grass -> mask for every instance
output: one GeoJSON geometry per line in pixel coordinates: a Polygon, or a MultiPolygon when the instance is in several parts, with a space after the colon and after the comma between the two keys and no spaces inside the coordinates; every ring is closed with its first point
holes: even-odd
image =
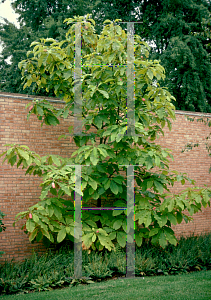
{"type": "Polygon", "coordinates": [[[168,299],[170,300],[175,299],[179,300],[194,299],[200,300],[205,299],[211,299],[211,270],[207,271],[203,271],[180,275],[162,276],[139,277],[132,279],[114,279],[99,283],[94,283],[90,285],[81,285],[45,292],[39,292],[24,294],[8,295],[0,296],[0,300],[42,300],[47,299],[56,300],[87,299],[94,299],[113,300],[119,299],[123,300],[153,299],[161,299],[163,300],[168,299]]]}

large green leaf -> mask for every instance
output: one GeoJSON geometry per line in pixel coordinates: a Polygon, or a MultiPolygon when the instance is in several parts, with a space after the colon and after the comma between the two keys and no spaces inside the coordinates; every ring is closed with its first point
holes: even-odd
{"type": "Polygon", "coordinates": [[[44,236],[47,237],[48,240],[51,240],[51,237],[49,232],[42,229],[43,230],[41,230],[44,236]]]}
{"type": "Polygon", "coordinates": [[[32,232],[33,232],[33,231],[35,228],[35,223],[32,219],[28,219],[26,223],[26,227],[27,231],[32,232]]]}
{"type": "Polygon", "coordinates": [[[94,243],[97,237],[95,233],[92,237],[92,242],[94,243]]]}
{"type": "Polygon", "coordinates": [[[51,223],[55,228],[60,229],[61,227],[58,222],[57,222],[53,220],[51,220],[51,223]]]}
{"type": "Polygon", "coordinates": [[[72,75],[72,70],[65,70],[65,71],[63,75],[65,80],[68,80],[72,75]]]}
{"type": "Polygon", "coordinates": [[[38,232],[38,228],[37,228],[35,229],[34,230],[34,231],[30,233],[29,237],[29,241],[32,242],[35,238],[36,237],[38,232]]]}
{"type": "Polygon", "coordinates": [[[165,215],[161,215],[160,217],[162,225],[161,226],[162,228],[165,224],[166,226],[167,220],[167,216],[165,215]]]}
{"type": "Polygon", "coordinates": [[[108,155],[107,151],[106,150],[102,148],[98,148],[98,150],[102,156],[103,155],[105,157],[109,156],[108,155]]]}
{"type": "Polygon", "coordinates": [[[159,242],[160,246],[164,248],[166,247],[167,243],[166,237],[163,231],[160,233],[159,242]]]}
{"type": "Polygon", "coordinates": [[[62,218],[62,213],[61,209],[57,206],[56,205],[52,205],[52,210],[53,208],[54,213],[58,220],[61,220],[62,218]]]}
{"type": "Polygon", "coordinates": [[[95,222],[91,220],[86,220],[85,222],[92,227],[97,228],[97,226],[95,222]]]}
{"type": "Polygon", "coordinates": [[[103,127],[102,126],[102,121],[103,121],[101,117],[102,116],[97,115],[94,120],[95,125],[99,128],[103,127]]]}
{"type": "Polygon", "coordinates": [[[203,199],[205,202],[205,204],[206,202],[207,204],[210,199],[209,193],[207,189],[206,189],[204,190],[203,190],[201,194],[202,194],[203,198],[203,199]]]}
{"type": "Polygon", "coordinates": [[[171,212],[174,208],[174,206],[175,200],[172,198],[169,203],[168,207],[168,211],[171,212]]]}
{"type": "Polygon", "coordinates": [[[58,119],[54,116],[50,115],[47,115],[46,119],[47,117],[47,123],[48,121],[49,125],[51,125],[55,126],[60,123],[58,119]]]}
{"type": "Polygon", "coordinates": [[[51,155],[52,159],[55,165],[56,164],[58,166],[60,166],[60,161],[55,155],[51,155]]]}
{"type": "Polygon", "coordinates": [[[39,224],[41,228],[45,230],[47,232],[48,230],[48,226],[45,224],[39,219],[39,221],[37,223],[39,224]]]}
{"type": "Polygon", "coordinates": [[[32,217],[35,223],[36,221],[36,224],[39,220],[39,217],[35,214],[33,213],[32,217]]]}
{"type": "Polygon", "coordinates": [[[107,179],[107,180],[104,184],[104,189],[106,190],[110,187],[111,181],[112,180],[107,179]]]}
{"type": "Polygon", "coordinates": [[[124,248],[126,245],[126,233],[124,232],[117,232],[117,242],[118,242],[120,246],[124,248]]]}
{"type": "Polygon", "coordinates": [[[136,219],[137,217],[139,221],[139,225],[143,224],[145,220],[145,218],[149,215],[149,211],[145,210],[143,210],[139,211],[136,215],[136,219]]]}
{"type": "Polygon", "coordinates": [[[147,228],[152,222],[151,212],[148,212],[144,220],[144,223],[147,228]]]}
{"type": "Polygon", "coordinates": [[[113,225],[113,229],[117,230],[118,229],[122,226],[122,220],[120,219],[118,220],[116,220],[113,225]]]}
{"type": "Polygon", "coordinates": [[[135,235],[135,241],[138,247],[140,247],[142,245],[143,237],[142,233],[139,233],[135,235]]]}
{"type": "Polygon", "coordinates": [[[169,242],[175,246],[177,245],[177,240],[174,235],[173,233],[168,233],[170,232],[166,230],[164,226],[164,231],[167,239],[169,242]]]}
{"type": "Polygon", "coordinates": [[[152,80],[153,78],[153,71],[150,69],[148,69],[147,72],[148,77],[152,80]]]}
{"type": "Polygon", "coordinates": [[[40,231],[39,231],[36,237],[36,241],[39,242],[42,240],[43,236],[42,232],[40,231]]]}
{"type": "Polygon", "coordinates": [[[59,243],[63,241],[65,239],[66,235],[66,228],[64,227],[58,232],[57,239],[58,244],[59,243]]]}
{"type": "Polygon", "coordinates": [[[159,217],[156,213],[154,216],[155,219],[158,223],[161,228],[163,224],[162,222],[162,219],[160,217],[160,215],[159,217]]]}
{"type": "Polygon", "coordinates": [[[58,184],[65,193],[66,194],[70,196],[71,196],[71,192],[68,186],[67,185],[60,182],[58,182],[58,184]]]}
{"type": "Polygon", "coordinates": [[[108,235],[106,231],[107,230],[101,229],[103,228],[98,228],[98,230],[101,235],[108,236],[108,235]]]}
{"type": "Polygon", "coordinates": [[[90,154],[90,159],[93,165],[96,166],[99,160],[97,150],[95,147],[92,151],[91,156],[90,154]]]}
{"type": "Polygon", "coordinates": [[[18,147],[18,152],[20,155],[21,156],[26,160],[30,159],[29,158],[29,156],[27,152],[19,148],[18,147]]]}
{"type": "Polygon", "coordinates": [[[45,115],[44,114],[43,110],[41,106],[37,105],[36,107],[37,111],[37,113],[41,116],[45,115]]]}
{"type": "Polygon", "coordinates": [[[112,179],[110,183],[110,188],[112,192],[116,195],[117,195],[119,191],[118,186],[112,179]]]}
{"type": "Polygon", "coordinates": [[[183,219],[183,215],[179,212],[177,210],[176,216],[178,224],[180,224],[181,223],[183,219]]]}
{"type": "Polygon", "coordinates": [[[118,210],[113,210],[113,213],[112,211],[113,216],[117,216],[123,213],[125,211],[120,209],[118,210]]]}
{"type": "Polygon", "coordinates": [[[104,248],[107,248],[110,252],[112,247],[113,247],[113,243],[111,241],[109,237],[107,237],[99,235],[98,237],[101,244],[102,245],[106,247],[104,248]]]}
{"type": "Polygon", "coordinates": [[[163,192],[163,185],[158,181],[154,180],[154,184],[159,193],[162,194],[163,192]]]}
{"type": "Polygon", "coordinates": [[[109,99],[109,94],[105,91],[98,89],[99,92],[107,99],[109,99]]]}
{"type": "Polygon", "coordinates": [[[112,240],[116,238],[116,232],[114,231],[109,234],[109,238],[112,240]]]}
{"type": "Polygon", "coordinates": [[[40,198],[42,200],[46,197],[51,187],[52,186],[49,186],[47,187],[43,190],[42,190],[40,198]]]}
{"type": "Polygon", "coordinates": [[[92,241],[92,237],[94,236],[94,232],[92,232],[87,234],[83,236],[82,235],[82,240],[84,243],[87,249],[88,248],[89,248],[93,242],[92,241]]]}
{"type": "Polygon", "coordinates": [[[127,207],[127,203],[122,200],[118,200],[114,202],[114,206],[119,207],[127,207]]]}
{"type": "Polygon", "coordinates": [[[173,225],[177,225],[177,219],[173,213],[167,213],[167,216],[169,220],[173,225]]]}
{"type": "Polygon", "coordinates": [[[149,237],[156,235],[159,231],[159,228],[152,228],[154,229],[150,230],[149,235],[149,237]]]}
{"type": "Polygon", "coordinates": [[[89,183],[94,190],[97,190],[97,182],[93,180],[90,180],[89,183]]]}
{"type": "Polygon", "coordinates": [[[12,156],[9,160],[9,161],[12,167],[15,163],[17,158],[17,155],[12,156]]]}
{"type": "Polygon", "coordinates": [[[122,225],[123,230],[127,233],[127,220],[123,220],[122,225]]]}

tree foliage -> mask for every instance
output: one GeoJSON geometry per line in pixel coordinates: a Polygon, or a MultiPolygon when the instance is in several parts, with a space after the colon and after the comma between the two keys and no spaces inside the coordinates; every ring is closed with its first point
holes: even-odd
{"type": "MultiPolygon", "coordinates": [[[[69,159],[54,155],[41,157],[26,146],[10,145],[8,150],[1,154],[12,166],[16,163],[26,169],[26,174],[40,175],[43,179],[42,190],[39,202],[24,212],[18,213],[16,221],[26,217],[25,229],[29,234],[29,241],[46,239],[51,242],[60,242],[66,238],[73,240],[74,230],[73,205],[71,201],[64,200],[64,195],[68,195],[73,201],[75,188],[75,169],[72,165],[82,165],[82,196],[86,206],[90,199],[97,200],[97,206],[101,207],[101,199],[112,199],[114,207],[127,207],[127,186],[126,165],[134,165],[135,194],[135,242],[140,247],[143,239],[149,238],[154,243],[165,247],[169,243],[176,245],[177,241],[170,224],[181,223],[183,219],[187,222],[193,219],[184,213],[185,208],[191,216],[209,203],[211,190],[207,188],[198,188],[193,181],[184,174],[169,170],[169,159],[173,159],[171,152],[154,143],[166,124],[171,129],[170,119],[175,120],[173,97],[166,88],[160,87],[159,81],[165,78],[164,69],[157,60],[149,60],[149,47],[138,35],[134,35],[135,75],[135,137],[127,134],[127,34],[118,23],[107,20],[101,34],[97,35],[94,30],[95,22],[87,16],[64,20],[69,26],[65,40],[59,41],[48,38],[31,44],[32,50],[27,53],[28,58],[19,63],[25,82],[25,88],[34,84],[40,89],[53,90],[56,96],[67,102],[63,109],[57,109],[46,100],[32,102],[28,115],[35,114],[42,124],[57,126],[60,118],[66,118],[74,115],[74,86],[76,82],[74,76],[75,22],[81,21],[82,59],[82,93],[83,97],[82,110],[83,136],[74,135],[73,140],[78,148],[69,159]],[[168,190],[177,181],[184,185],[186,181],[192,183],[194,188],[188,188],[176,196],[168,190]],[[95,132],[89,133],[91,127],[95,127],[95,132]]],[[[126,210],[121,210],[113,211],[87,211],[82,214],[83,235],[82,240],[87,248],[102,250],[104,247],[111,251],[116,241],[123,248],[126,244],[127,225],[131,228],[134,224],[126,222],[126,210]]],[[[66,133],[59,138],[65,138],[69,135],[66,133]]],[[[68,134],[72,134],[71,127],[68,134]]]]}
{"type": "MultiPolygon", "coordinates": [[[[135,26],[135,31],[143,39],[147,42],[154,43],[149,58],[160,60],[166,71],[166,78],[162,85],[168,87],[171,94],[177,98],[176,109],[181,110],[207,112],[211,112],[211,101],[210,97],[211,77],[210,48],[210,1],[202,0],[165,0],[159,1],[155,0],[149,1],[145,0],[141,1],[110,0],[104,1],[73,1],[61,0],[57,1],[53,0],[47,1],[34,0],[30,1],[14,0],[12,2],[16,13],[20,14],[19,20],[21,25],[20,29],[14,28],[10,31],[7,24],[1,25],[0,38],[4,45],[3,55],[0,66],[0,90],[11,92],[20,92],[43,95],[47,93],[42,90],[39,91],[28,88],[24,90],[20,84],[21,80],[21,76],[19,70],[17,70],[17,56],[21,55],[21,59],[25,59],[28,47],[31,42],[40,38],[53,38],[59,41],[65,39],[66,24],[63,23],[63,19],[86,13],[91,13],[96,23],[95,29],[98,35],[103,28],[103,22],[107,19],[113,20],[120,19],[125,22],[129,21],[138,22],[135,26]],[[8,64],[6,60],[10,55],[12,58],[12,65],[8,64]]],[[[124,22],[121,27],[126,30],[127,26],[124,22]]],[[[52,96],[52,91],[49,91],[49,95],[52,96]]]]}
{"type": "Polygon", "coordinates": [[[159,1],[156,0],[152,1],[144,1],[140,9],[141,13],[138,19],[143,21],[141,36],[148,41],[153,41],[155,45],[152,52],[152,58],[160,59],[162,64],[165,68],[166,72],[166,79],[163,86],[168,86],[170,92],[176,97],[177,101],[175,105],[176,109],[192,111],[211,112],[211,98],[210,100],[211,76],[210,51],[207,47],[210,42],[210,38],[208,34],[209,30],[210,10],[210,1],[200,0],[182,0],[173,1],[165,0],[159,1]]]}
{"type": "Polygon", "coordinates": [[[19,19],[20,25],[20,29],[6,19],[0,23],[0,38],[3,48],[0,58],[0,91],[4,91],[16,93],[24,93],[34,95],[53,96],[53,92],[49,91],[47,94],[45,90],[38,91],[37,89],[33,90],[32,88],[23,89],[21,82],[21,73],[17,66],[20,61],[26,58],[27,50],[32,42],[41,38],[46,38],[50,37],[59,40],[63,40],[65,37],[67,27],[63,20],[74,15],[81,15],[85,10],[88,14],[95,6],[95,1],[69,1],[65,0],[55,1],[12,1],[12,5],[16,13],[20,15],[19,19]]]}

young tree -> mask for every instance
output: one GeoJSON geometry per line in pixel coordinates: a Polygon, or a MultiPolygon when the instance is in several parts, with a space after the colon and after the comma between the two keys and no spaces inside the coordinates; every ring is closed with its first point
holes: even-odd
{"type": "MultiPolygon", "coordinates": [[[[87,16],[64,20],[68,25],[72,23],[81,22],[82,68],[82,116],[83,134],[71,137],[78,148],[68,159],[53,155],[42,157],[31,151],[26,146],[10,145],[10,149],[2,154],[12,166],[17,162],[17,168],[22,164],[28,174],[43,176],[42,190],[40,201],[26,211],[18,214],[16,220],[26,218],[26,228],[29,234],[29,241],[47,240],[60,243],[66,238],[73,240],[74,233],[73,206],[71,201],[64,200],[64,195],[68,195],[74,200],[75,182],[75,170],[74,165],[82,165],[82,194],[85,204],[91,199],[97,200],[97,206],[101,207],[101,200],[112,198],[114,207],[125,207],[127,202],[127,186],[126,169],[123,165],[134,165],[135,190],[135,243],[140,247],[143,239],[150,239],[152,243],[165,247],[167,242],[176,245],[177,241],[170,224],[181,223],[183,219],[187,222],[193,219],[182,212],[187,209],[191,216],[200,210],[202,205],[206,207],[209,202],[211,190],[207,188],[198,188],[193,181],[184,174],[169,170],[169,158],[173,158],[169,150],[163,149],[154,142],[166,124],[171,130],[171,123],[169,119],[175,120],[174,105],[170,102],[174,99],[166,88],[161,88],[158,81],[165,78],[164,69],[157,60],[148,60],[149,48],[147,44],[141,40],[140,35],[134,35],[134,59],[135,76],[134,80],[135,88],[135,104],[134,108],[135,122],[134,128],[136,135],[129,135],[128,129],[127,76],[127,46],[128,36],[117,23],[106,20],[102,32],[99,36],[94,32],[95,21],[87,16]],[[184,185],[187,180],[193,184],[193,188],[188,188],[177,195],[172,194],[169,189],[177,181],[184,185]],[[95,132],[90,132],[91,127],[95,128],[95,132]]],[[[38,119],[47,125],[59,125],[59,118],[73,116],[76,105],[74,101],[74,87],[78,79],[74,77],[75,23],[68,30],[65,40],[59,42],[53,39],[43,39],[39,42],[32,43],[33,50],[27,52],[28,58],[19,64],[24,79],[25,87],[35,84],[39,89],[54,90],[56,96],[64,100],[66,104],[63,109],[58,109],[46,101],[36,100],[26,106],[30,106],[28,117],[33,113],[37,115],[38,119]]],[[[134,224],[126,222],[126,211],[121,210],[116,211],[87,211],[82,214],[83,235],[82,240],[87,248],[102,250],[104,247],[111,251],[116,241],[123,248],[126,244],[127,225],[131,228],[134,224]]],[[[68,137],[64,135],[59,138],[68,137]]]]}

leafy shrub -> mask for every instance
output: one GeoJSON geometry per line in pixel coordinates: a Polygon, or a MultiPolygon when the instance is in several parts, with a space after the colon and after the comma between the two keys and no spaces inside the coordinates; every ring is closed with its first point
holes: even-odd
{"type": "Polygon", "coordinates": [[[103,261],[102,254],[102,253],[99,255],[98,256],[96,252],[95,255],[92,260],[89,258],[90,259],[90,263],[86,266],[85,265],[85,269],[89,275],[90,276],[94,279],[110,277],[112,277],[112,273],[113,273],[108,267],[108,260],[105,258],[103,261]]]}
{"type": "Polygon", "coordinates": [[[135,271],[136,275],[141,276],[146,275],[148,276],[157,274],[156,273],[156,265],[154,259],[151,257],[145,257],[148,255],[142,255],[138,254],[140,255],[136,255],[136,265],[135,271]]]}
{"type": "MultiPolygon", "coordinates": [[[[120,276],[126,274],[126,254],[124,249],[117,245],[115,251],[109,252],[106,248],[104,253],[99,255],[98,252],[89,254],[85,251],[82,252],[82,278],[78,279],[74,279],[74,252],[70,250],[65,246],[54,253],[50,251],[44,255],[39,256],[35,253],[30,257],[21,262],[7,261],[0,265],[0,294],[13,294],[19,292],[27,292],[31,290],[38,291],[45,291],[53,289],[57,287],[74,286],[81,283],[93,283],[93,280],[102,280],[115,275],[120,276]]],[[[142,276],[175,275],[192,271],[211,270],[211,233],[197,237],[191,236],[186,238],[182,237],[177,246],[168,245],[166,249],[153,245],[149,242],[144,242],[141,248],[136,248],[135,269],[135,276],[142,276]]]]}

